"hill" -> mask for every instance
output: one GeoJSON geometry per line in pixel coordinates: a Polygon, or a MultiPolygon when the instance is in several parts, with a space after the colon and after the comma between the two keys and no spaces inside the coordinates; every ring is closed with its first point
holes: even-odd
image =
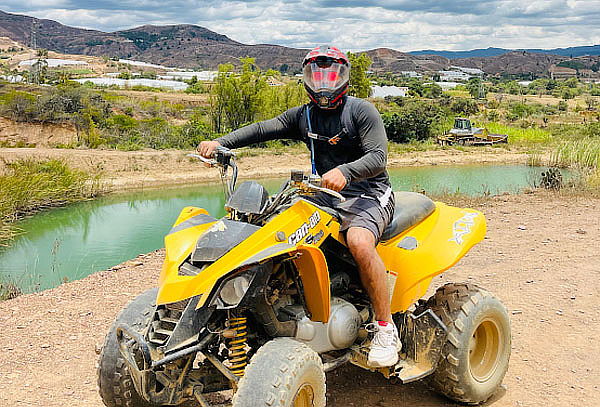
{"type": "Polygon", "coordinates": [[[293,69],[298,69],[302,58],[306,54],[306,50],[283,47],[275,45],[245,45],[203,27],[192,25],[154,26],[148,25],[126,30],[109,33],[66,26],[54,21],[7,13],[0,11],[0,36],[8,37],[23,44],[31,44],[31,28],[35,23],[36,31],[36,40],[39,47],[67,54],[74,54],[128,58],[170,66],[190,68],[215,69],[220,64],[238,61],[240,57],[250,56],[255,57],[258,65],[264,68],[280,68],[284,63],[293,69]]]}
{"type": "Polygon", "coordinates": [[[409,54],[416,55],[436,55],[451,59],[456,59],[490,57],[499,56],[506,53],[522,51],[521,52],[546,54],[563,56],[572,58],[589,55],[600,55],[600,45],[595,45],[591,46],[583,46],[562,48],[546,49],[508,49],[491,47],[484,49],[479,49],[460,51],[445,51],[427,50],[413,51],[409,54]]]}
{"type": "MultiPolygon", "coordinates": [[[[256,63],[263,69],[272,68],[299,72],[301,61],[308,50],[268,44],[250,45],[244,44],[202,27],[193,25],[152,26],[148,25],[110,33],[66,26],[55,21],[8,13],[0,11],[0,36],[8,37],[23,44],[31,44],[31,28],[35,23],[37,46],[66,54],[76,54],[134,59],[157,64],[187,68],[216,69],[220,63],[239,63],[239,58],[250,56],[256,58],[256,63]]],[[[415,56],[390,49],[376,49],[368,52],[375,62],[372,69],[386,71],[416,70],[418,71],[442,69],[448,66],[448,59],[437,56],[415,56]]]]}

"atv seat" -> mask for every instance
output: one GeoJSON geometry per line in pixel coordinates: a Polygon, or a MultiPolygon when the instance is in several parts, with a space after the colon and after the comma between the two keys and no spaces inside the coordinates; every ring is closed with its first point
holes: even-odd
{"type": "Polygon", "coordinates": [[[393,219],[382,234],[381,241],[389,240],[413,226],[419,223],[435,211],[435,205],[433,201],[424,195],[418,193],[401,191],[395,193],[395,198],[396,204],[393,219]]]}

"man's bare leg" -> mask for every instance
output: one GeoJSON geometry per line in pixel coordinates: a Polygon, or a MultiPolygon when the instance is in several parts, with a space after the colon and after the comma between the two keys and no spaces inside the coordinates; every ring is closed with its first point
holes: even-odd
{"type": "Polygon", "coordinates": [[[358,266],[361,280],[363,285],[366,289],[374,308],[376,320],[383,321],[392,322],[389,293],[387,285],[386,271],[383,261],[375,249],[376,243],[375,237],[371,231],[365,228],[357,227],[352,227],[348,229],[346,236],[346,242],[358,266]]]}
{"type": "Polygon", "coordinates": [[[362,283],[366,289],[375,310],[376,328],[369,351],[367,362],[370,366],[377,367],[394,366],[398,360],[398,352],[401,347],[397,329],[392,320],[389,293],[387,286],[386,271],[383,262],[375,248],[376,240],[372,232],[367,229],[359,227],[351,227],[347,232],[346,241],[359,268],[359,272],[362,283]]]}

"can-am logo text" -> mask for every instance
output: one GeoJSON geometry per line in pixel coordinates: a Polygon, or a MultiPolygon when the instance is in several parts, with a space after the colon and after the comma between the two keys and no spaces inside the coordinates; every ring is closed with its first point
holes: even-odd
{"type": "Polygon", "coordinates": [[[321,219],[318,211],[316,211],[309,217],[308,222],[303,223],[297,230],[290,235],[288,239],[288,244],[295,245],[299,242],[309,233],[309,229],[311,229],[315,227],[321,219]]]}

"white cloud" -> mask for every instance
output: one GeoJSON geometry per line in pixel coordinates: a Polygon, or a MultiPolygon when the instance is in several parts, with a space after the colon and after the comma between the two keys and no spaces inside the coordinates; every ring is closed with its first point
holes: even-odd
{"type": "Polygon", "coordinates": [[[199,0],[174,0],[170,1],[146,0],[0,0],[0,10],[54,19],[64,24],[108,31],[130,28],[138,25],[188,23],[201,25],[238,41],[251,44],[268,43],[305,48],[324,43],[331,43],[352,51],[381,47],[389,47],[404,51],[423,49],[442,49],[455,50],[490,47],[521,48],[548,48],[596,44],[600,43],[600,0],[534,0],[525,2],[521,0],[466,0],[461,2],[436,0],[257,0],[251,1],[199,0]]]}

